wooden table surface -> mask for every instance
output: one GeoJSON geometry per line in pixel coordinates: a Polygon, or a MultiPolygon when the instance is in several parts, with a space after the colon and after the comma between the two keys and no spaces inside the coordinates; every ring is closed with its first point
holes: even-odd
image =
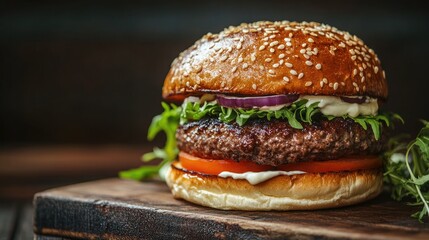
{"type": "Polygon", "coordinates": [[[22,240],[33,239],[33,208],[30,202],[17,204],[18,203],[0,203],[0,240],[22,240]]]}
{"type": "Polygon", "coordinates": [[[429,239],[429,224],[422,224],[410,217],[410,213],[416,212],[415,208],[393,201],[385,194],[365,203],[343,208],[312,211],[267,212],[243,211],[223,211],[195,205],[172,197],[165,183],[155,181],[142,183],[114,178],[63,187],[46,191],[36,195],[34,200],[35,208],[35,231],[40,239],[46,239],[47,236],[116,239],[263,239],[269,238],[322,239],[429,239]]]}

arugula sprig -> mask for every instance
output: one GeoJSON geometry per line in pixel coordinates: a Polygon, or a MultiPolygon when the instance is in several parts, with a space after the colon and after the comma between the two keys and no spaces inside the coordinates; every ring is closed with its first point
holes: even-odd
{"type": "Polygon", "coordinates": [[[306,107],[307,100],[303,99],[295,102],[289,106],[276,110],[251,109],[229,108],[221,106],[214,102],[206,102],[202,104],[198,102],[188,102],[184,104],[182,113],[180,117],[180,123],[183,124],[189,121],[196,121],[201,119],[206,116],[217,117],[223,122],[230,123],[235,121],[239,126],[243,126],[250,118],[263,118],[268,120],[275,119],[282,119],[287,120],[290,125],[294,128],[299,129],[303,128],[301,122],[312,124],[312,117],[321,110],[317,107],[318,101],[306,107]]]}
{"type": "Polygon", "coordinates": [[[402,138],[392,138],[388,145],[390,150],[385,153],[385,168],[384,179],[386,183],[390,185],[392,189],[391,193],[391,197],[398,201],[404,200],[404,199],[414,201],[410,205],[422,206],[421,210],[411,215],[422,222],[424,217],[429,217],[429,122],[422,120],[424,125],[416,138],[406,145],[402,138]]]}
{"type": "Polygon", "coordinates": [[[153,151],[145,154],[141,157],[143,162],[148,162],[155,159],[163,159],[161,163],[157,166],[145,166],[120,172],[119,175],[122,178],[140,180],[151,177],[158,174],[158,173],[162,167],[171,162],[174,161],[178,153],[176,142],[175,133],[179,124],[181,108],[173,104],[169,105],[166,103],[162,102],[162,106],[164,109],[163,113],[154,117],[148,131],[148,140],[153,140],[156,136],[161,131],[165,133],[166,137],[166,142],[165,147],[161,149],[155,147],[153,151]]]}

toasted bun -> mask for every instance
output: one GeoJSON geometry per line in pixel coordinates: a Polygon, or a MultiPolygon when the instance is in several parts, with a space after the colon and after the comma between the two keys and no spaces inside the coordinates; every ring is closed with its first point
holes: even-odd
{"type": "Polygon", "coordinates": [[[369,96],[382,99],[387,98],[388,92],[384,72],[381,67],[379,60],[373,51],[364,44],[362,40],[355,36],[324,24],[304,22],[300,23],[283,21],[284,22],[258,22],[250,24],[242,24],[237,27],[230,27],[218,34],[207,34],[188,49],[181,53],[178,58],[173,61],[171,68],[165,80],[163,90],[163,97],[168,100],[180,100],[189,95],[200,95],[204,93],[219,93],[239,95],[307,94],[316,95],[369,96]]]}
{"type": "Polygon", "coordinates": [[[382,174],[380,170],[373,170],[346,172],[341,173],[307,174],[288,176],[279,176],[256,185],[252,185],[245,180],[237,180],[230,178],[224,178],[187,172],[173,166],[167,174],[166,181],[174,196],[201,205],[219,209],[230,210],[306,210],[339,207],[358,203],[375,197],[382,191],[382,174]]]}

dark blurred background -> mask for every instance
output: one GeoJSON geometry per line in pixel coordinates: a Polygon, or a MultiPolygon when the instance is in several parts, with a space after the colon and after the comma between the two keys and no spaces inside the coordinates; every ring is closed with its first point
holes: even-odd
{"type": "MultiPolygon", "coordinates": [[[[397,132],[406,132],[414,136],[421,126],[417,119],[429,119],[428,102],[429,80],[426,72],[428,68],[429,14],[422,1],[350,1],[256,1],[153,1],[149,3],[142,1],[12,1],[1,4],[0,31],[0,113],[0,197],[18,199],[31,197],[34,192],[52,186],[116,175],[117,170],[140,165],[139,156],[152,147],[153,143],[148,143],[146,139],[147,128],[153,116],[161,112],[161,86],[172,61],[178,54],[207,32],[219,32],[226,26],[261,20],[287,20],[323,22],[359,36],[379,55],[389,83],[390,97],[383,109],[397,112],[405,118],[406,124],[397,128],[397,132]]],[[[160,138],[156,143],[163,144],[160,138]]]]}

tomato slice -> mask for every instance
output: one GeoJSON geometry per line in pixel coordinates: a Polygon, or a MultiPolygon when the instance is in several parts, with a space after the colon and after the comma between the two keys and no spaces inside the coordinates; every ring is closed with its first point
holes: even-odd
{"type": "Polygon", "coordinates": [[[232,160],[219,160],[205,159],[193,156],[184,152],[179,152],[179,160],[183,168],[188,169],[186,170],[194,171],[206,174],[217,175],[224,171],[234,172],[235,173],[254,172],[258,172],[272,170],[273,168],[272,166],[264,165],[260,165],[252,162],[246,161],[237,162],[232,160]]]}
{"type": "Polygon", "coordinates": [[[351,171],[369,169],[379,168],[382,166],[382,162],[380,158],[376,156],[364,156],[362,157],[352,157],[335,160],[322,161],[304,162],[293,163],[281,165],[277,167],[279,170],[288,171],[298,170],[310,173],[336,172],[343,171],[351,171]]]}
{"type": "Polygon", "coordinates": [[[181,151],[179,154],[179,160],[183,168],[188,170],[206,174],[217,175],[223,171],[227,171],[236,173],[253,172],[258,172],[271,170],[292,171],[303,171],[309,173],[340,172],[338,171],[351,171],[369,169],[379,168],[382,166],[382,162],[380,158],[376,156],[351,157],[334,160],[302,162],[286,164],[275,167],[267,165],[262,165],[247,161],[238,162],[231,160],[219,160],[199,158],[181,151]]]}

